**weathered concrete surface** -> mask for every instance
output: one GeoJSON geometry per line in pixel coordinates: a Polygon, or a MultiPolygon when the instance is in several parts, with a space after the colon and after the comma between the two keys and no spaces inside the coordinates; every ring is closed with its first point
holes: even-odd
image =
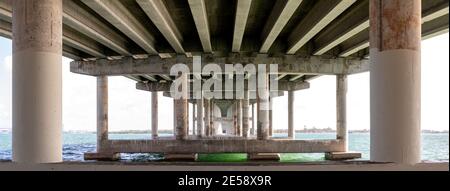
{"type": "Polygon", "coordinates": [[[145,163],[103,162],[71,162],[52,164],[20,164],[8,162],[0,162],[0,171],[87,171],[231,171],[229,172],[238,171],[449,171],[449,162],[439,163],[420,163],[413,165],[409,165],[389,163],[371,163],[367,161],[353,162],[328,161],[322,162],[302,163],[259,162],[231,163],[217,163],[209,162],[205,163],[199,162],[149,162],[145,163]]]}
{"type": "Polygon", "coordinates": [[[250,153],[252,154],[247,154],[247,160],[254,161],[279,161],[280,159],[280,154],[274,153],[253,153],[255,154],[250,153]]]}
{"type": "Polygon", "coordinates": [[[249,115],[249,93],[250,92],[246,91],[244,93],[244,98],[242,101],[242,114],[243,118],[242,129],[242,136],[244,137],[248,137],[249,135],[250,118],[249,115]]]}
{"type": "Polygon", "coordinates": [[[106,161],[115,161],[120,160],[120,153],[112,153],[98,152],[96,153],[84,153],[84,160],[89,160],[106,161]]]}
{"type": "Polygon", "coordinates": [[[421,72],[420,46],[421,30],[421,1],[417,0],[405,1],[401,0],[381,1],[371,1],[370,8],[371,30],[371,48],[370,52],[371,62],[371,113],[371,132],[370,136],[371,144],[371,160],[381,162],[394,162],[399,163],[412,164],[420,162],[421,150],[420,110],[421,72]]]}
{"type": "Polygon", "coordinates": [[[164,160],[167,161],[196,161],[198,156],[197,154],[177,154],[171,153],[167,153],[165,154],[164,155],[164,160]]]}
{"type": "MultiPolygon", "coordinates": [[[[177,140],[183,140],[187,139],[188,135],[188,124],[189,126],[188,119],[188,103],[186,98],[187,96],[187,91],[185,90],[181,90],[183,91],[183,95],[179,98],[174,98],[174,109],[178,112],[175,112],[175,119],[176,123],[175,128],[175,136],[177,140]]],[[[187,87],[187,75],[183,73],[179,79],[180,81],[181,79],[181,87],[187,87]]]]}
{"type": "Polygon", "coordinates": [[[186,140],[161,139],[163,140],[110,140],[109,142],[107,151],[111,153],[180,153],[178,154],[191,153],[309,153],[332,152],[343,152],[344,150],[343,144],[337,140],[257,140],[253,139],[249,140],[235,139],[214,139],[186,140]]]}
{"type": "Polygon", "coordinates": [[[13,40],[12,99],[12,154],[13,161],[20,163],[53,163],[62,161],[62,68],[61,64],[62,60],[62,0],[15,0],[13,3],[13,40]]]}
{"type": "MultiPolygon", "coordinates": [[[[299,57],[293,55],[281,57],[270,57],[266,55],[248,56],[242,55],[223,57],[222,56],[204,55],[201,62],[204,64],[214,63],[219,65],[224,74],[226,64],[234,64],[239,63],[244,64],[278,64],[278,74],[288,73],[289,74],[327,74],[331,75],[340,74],[351,74],[365,72],[369,70],[369,61],[365,59],[345,58],[340,58],[334,59],[312,56],[307,58],[299,57]]],[[[187,65],[192,72],[193,70],[193,59],[185,56],[178,56],[174,58],[161,58],[158,56],[151,56],[145,59],[134,59],[131,57],[126,57],[116,60],[112,60],[102,59],[90,61],[75,61],[71,62],[71,72],[80,74],[97,76],[98,75],[118,75],[147,74],[155,75],[162,74],[170,74],[171,67],[176,64],[183,63],[187,65]]]]}
{"type": "Polygon", "coordinates": [[[101,77],[97,77],[97,152],[102,152],[104,148],[102,147],[107,143],[108,139],[108,123],[109,119],[108,108],[108,77],[106,76],[99,76],[101,77]]]}
{"type": "Polygon", "coordinates": [[[293,139],[295,139],[295,133],[294,118],[294,114],[295,96],[295,92],[293,91],[289,91],[288,94],[288,138],[293,139]]]}
{"type": "Polygon", "coordinates": [[[325,153],[325,159],[328,160],[344,160],[357,159],[362,157],[362,154],[358,152],[327,152],[329,153],[325,153]]]}
{"type": "Polygon", "coordinates": [[[345,75],[337,75],[336,78],[336,126],[337,131],[336,134],[336,138],[344,142],[346,152],[348,149],[348,140],[347,119],[347,95],[348,85],[347,76],[345,75]]]}
{"type": "Polygon", "coordinates": [[[152,115],[151,113],[152,127],[152,138],[154,138],[158,137],[158,121],[159,117],[158,112],[158,92],[152,92],[151,95],[152,102],[151,103],[151,109],[152,115]]]}
{"type": "Polygon", "coordinates": [[[202,137],[205,135],[204,132],[204,100],[202,99],[197,99],[197,130],[196,128],[197,132],[196,135],[201,138],[202,137]]]}

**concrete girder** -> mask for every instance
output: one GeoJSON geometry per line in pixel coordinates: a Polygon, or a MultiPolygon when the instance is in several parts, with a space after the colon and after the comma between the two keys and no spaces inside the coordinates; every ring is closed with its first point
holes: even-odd
{"type": "Polygon", "coordinates": [[[183,38],[180,32],[171,17],[167,9],[162,0],[137,0],[137,2],[147,15],[152,21],[169,43],[175,51],[175,52],[181,54],[186,52],[182,46],[183,38]]]}
{"type": "Polygon", "coordinates": [[[125,6],[118,1],[100,0],[83,0],[81,1],[95,11],[118,29],[121,31],[148,53],[154,55],[158,54],[155,48],[155,39],[137,19],[125,6]]]}
{"type": "Polygon", "coordinates": [[[212,52],[211,36],[210,34],[208,17],[207,15],[206,8],[204,0],[188,0],[189,5],[198,33],[204,52],[212,52]]]}
{"type": "Polygon", "coordinates": [[[357,0],[326,0],[324,1],[318,1],[317,3],[313,8],[297,26],[292,32],[289,37],[289,48],[286,54],[294,54],[310,40],[316,35],[337,17],[355,2],[357,0]]]}
{"type": "MultiPolygon", "coordinates": [[[[249,63],[262,64],[278,64],[278,72],[275,74],[281,74],[285,73],[292,74],[308,74],[312,75],[319,74],[325,75],[346,74],[351,74],[364,72],[369,70],[369,62],[367,59],[347,58],[338,58],[332,59],[315,56],[304,58],[291,55],[287,55],[283,57],[269,57],[266,55],[259,55],[254,57],[243,56],[221,57],[208,56],[202,57],[202,63],[216,63],[224,72],[226,64],[241,63],[244,65],[249,63]]],[[[120,75],[137,74],[166,75],[170,74],[170,68],[174,65],[180,63],[185,63],[190,70],[193,71],[192,59],[185,56],[178,56],[174,58],[169,58],[163,59],[157,56],[151,56],[146,59],[134,59],[130,57],[125,57],[119,60],[111,60],[103,59],[88,61],[75,61],[71,62],[71,72],[76,73],[95,76],[102,75],[120,75]]]]}
{"type": "Polygon", "coordinates": [[[63,28],[64,33],[63,36],[63,43],[71,47],[73,47],[97,58],[104,58],[107,56],[103,53],[103,49],[96,42],[91,40],[91,39],[77,35],[75,31],[71,29],[64,25],[63,28]]]}
{"type": "Polygon", "coordinates": [[[267,53],[275,41],[278,36],[286,25],[294,13],[301,4],[302,0],[286,0],[284,1],[277,1],[274,7],[264,28],[261,36],[262,44],[259,53],[267,53]]]}
{"type": "Polygon", "coordinates": [[[369,27],[369,17],[368,13],[369,7],[369,0],[358,1],[355,7],[350,10],[345,12],[336,20],[327,27],[314,39],[315,47],[317,47],[313,54],[316,55],[321,55],[325,53],[338,45],[343,42],[369,27]]]}
{"type": "Polygon", "coordinates": [[[239,52],[241,48],[242,42],[244,35],[251,5],[252,4],[252,0],[238,0],[237,2],[235,20],[233,37],[232,48],[232,52],[239,52]]]}
{"type": "MultiPolygon", "coordinates": [[[[172,83],[166,83],[150,82],[144,83],[139,81],[136,85],[136,89],[141,90],[153,92],[153,91],[157,91],[168,92],[172,89],[170,89],[172,83]]],[[[310,83],[306,82],[297,82],[283,81],[279,81],[278,84],[278,91],[295,91],[300,90],[307,89],[310,87],[310,83]]],[[[245,90],[249,89],[247,87],[243,89],[245,90]]],[[[192,84],[189,86],[192,87],[192,84]]],[[[226,91],[228,90],[224,90],[222,91],[226,91]]],[[[221,86],[224,87],[226,86],[221,86]]]]}
{"type": "Polygon", "coordinates": [[[63,23],[67,25],[85,35],[91,38],[116,52],[122,55],[129,56],[133,55],[129,51],[127,47],[127,40],[118,34],[114,32],[108,26],[95,16],[90,13],[71,0],[64,0],[63,7],[64,12],[63,15],[63,23]]]}

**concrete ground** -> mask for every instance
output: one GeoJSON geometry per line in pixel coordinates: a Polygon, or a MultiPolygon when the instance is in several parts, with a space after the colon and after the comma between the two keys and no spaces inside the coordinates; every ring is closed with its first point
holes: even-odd
{"type": "Polygon", "coordinates": [[[435,163],[421,163],[414,165],[404,165],[388,163],[372,163],[367,161],[335,162],[325,161],[327,162],[295,163],[263,162],[229,163],[195,162],[145,162],[141,163],[131,162],[67,162],[55,164],[18,164],[10,162],[0,162],[0,171],[87,171],[449,171],[449,162],[435,163]]]}

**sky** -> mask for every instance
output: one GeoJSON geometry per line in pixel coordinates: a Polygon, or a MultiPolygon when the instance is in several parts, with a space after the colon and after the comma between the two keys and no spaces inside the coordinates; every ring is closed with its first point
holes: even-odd
{"type": "MultiPolygon", "coordinates": [[[[447,33],[422,42],[422,129],[443,131],[449,129],[449,34],[447,33]]],[[[135,82],[123,77],[109,77],[109,131],[138,130],[150,130],[151,126],[150,92],[135,90],[135,82]]],[[[63,131],[96,131],[96,78],[77,74],[70,73],[70,59],[63,57],[63,131]]],[[[335,129],[336,123],[336,85],[335,76],[323,76],[311,81],[310,89],[298,91],[296,93],[294,112],[296,129],[310,128],[330,128],[335,129]]],[[[370,89],[369,84],[370,74],[368,72],[348,76],[347,111],[347,125],[349,130],[361,130],[370,128],[370,89]]],[[[11,67],[12,59],[11,40],[0,37],[0,129],[11,129],[11,67]]],[[[159,129],[172,129],[173,125],[173,100],[160,95],[159,112],[159,129]]],[[[285,97],[274,98],[273,124],[275,129],[287,129],[287,93],[285,97]]]]}

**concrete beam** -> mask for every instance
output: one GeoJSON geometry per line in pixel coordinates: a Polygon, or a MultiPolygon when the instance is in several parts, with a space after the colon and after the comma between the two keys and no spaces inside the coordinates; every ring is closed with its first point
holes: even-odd
{"type": "Polygon", "coordinates": [[[63,43],[69,46],[82,51],[94,57],[101,58],[105,58],[106,56],[103,51],[103,48],[98,44],[90,39],[79,35],[72,29],[66,26],[63,26],[63,43]]]}
{"type": "Polygon", "coordinates": [[[193,18],[201,41],[204,52],[212,52],[211,37],[210,35],[209,24],[206,8],[204,0],[188,0],[188,1],[193,18]]]}
{"type": "Polygon", "coordinates": [[[108,152],[117,153],[309,153],[332,152],[343,152],[343,146],[341,142],[337,140],[253,140],[229,140],[231,139],[215,140],[201,139],[199,140],[110,140],[109,145],[108,152]]]}
{"type": "Polygon", "coordinates": [[[148,53],[154,55],[159,54],[156,50],[154,45],[155,41],[154,37],[147,31],[146,27],[142,25],[132,13],[122,4],[118,1],[100,0],[83,0],[81,1],[95,11],[131,39],[148,53]]]}
{"type": "Polygon", "coordinates": [[[12,37],[12,27],[11,23],[1,20],[0,21],[0,36],[11,39],[12,37]]]}
{"type": "Polygon", "coordinates": [[[247,21],[252,2],[252,0],[238,0],[237,2],[235,20],[234,30],[232,46],[232,52],[240,52],[241,47],[247,23],[247,21]]]}
{"type": "Polygon", "coordinates": [[[347,40],[360,32],[369,27],[369,13],[368,15],[369,7],[369,0],[362,0],[364,1],[359,1],[357,5],[350,10],[343,13],[341,17],[337,20],[332,23],[321,32],[314,41],[316,49],[313,54],[316,55],[321,55],[325,53],[338,45],[343,42],[347,40]]]}
{"type": "MultiPolygon", "coordinates": [[[[165,83],[151,82],[144,83],[142,82],[138,82],[140,83],[136,83],[136,89],[140,90],[153,92],[155,91],[170,92],[172,83],[170,82],[165,83]]],[[[295,91],[300,90],[307,89],[310,87],[310,83],[306,82],[296,82],[286,81],[282,80],[284,81],[278,81],[278,91],[295,91]]],[[[190,84],[190,87],[192,87],[192,84],[190,84]]],[[[192,92],[191,89],[190,92],[192,92]]],[[[255,90],[251,91],[254,92],[254,91],[255,90]]],[[[226,86],[221,86],[224,87],[226,86]]]]}
{"type": "Polygon", "coordinates": [[[169,43],[176,52],[181,54],[186,52],[185,51],[182,45],[183,38],[182,35],[175,24],[162,0],[137,0],[137,2],[147,15],[152,21],[169,43]]]}
{"type": "Polygon", "coordinates": [[[67,25],[81,33],[110,48],[121,55],[132,56],[127,47],[127,40],[115,32],[98,18],[87,11],[75,2],[71,0],[64,0],[63,7],[64,12],[63,15],[63,23],[67,25]]]}
{"type": "Polygon", "coordinates": [[[425,40],[441,34],[448,33],[449,31],[449,14],[447,14],[433,20],[427,22],[422,25],[422,40],[425,40]]]}
{"type": "Polygon", "coordinates": [[[294,54],[310,40],[316,35],[337,17],[355,2],[357,0],[328,0],[326,1],[318,1],[316,5],[313,8],[297,26],[292,32],[289,37],[289,48],[286,54],[294,54]]]}
{"type": "MultiPolygon", "coordinates": [[[[314,56],[306,58],[297,57],[292,55],[288,55],[283,57],[269,57],[264,55],[253,57],[242,56],[220,57],[202,57],[202,63],[217,63],[221,68],[225,72],[225,65],[237,63],[247,64],[252,63],[258,64],[271,63],[278,63],[278,74],[288,73],[289,74],[321,74],[325,75],[346,74],[350,74],[364,72],[369,70],[369,61],[365,59],[349,58],[341,58],[331,59],[314,56]]],[[[90,61],[77,61],[71,62],[71,72],[75,73],[95,76],[102,75],[123,75],[134,74],[139,75],[143,74],[160,75],[166,75],[170,74],[170,68],[174,65],[180,63],[184,63],[193,71],[192,59],[185,56],[178,56],[174,58],[161,58],[157,56],[151,56],[146,59],[134,59],[130,57],[125,57],[118,60],[112,60],[102,59],[90,61]]]]}
{"type": "Polygon", "coordinates": [[[262,41],[262,45],[260,49],[260,53],[267,53],[273,44],[276,39],[288,22],[294,13],[301,4],[302,0],[281,0],[277,1],[273,9],[263,30],[261,37],[262,41]]]}
{"type": "Polygon", "coordinates": [[[6,21],[10,23],[12,22],[12,14],[11,9],[12,11],[11,2],[8,0],[0,0],[0,20],[2,20],[6,21]]]}

